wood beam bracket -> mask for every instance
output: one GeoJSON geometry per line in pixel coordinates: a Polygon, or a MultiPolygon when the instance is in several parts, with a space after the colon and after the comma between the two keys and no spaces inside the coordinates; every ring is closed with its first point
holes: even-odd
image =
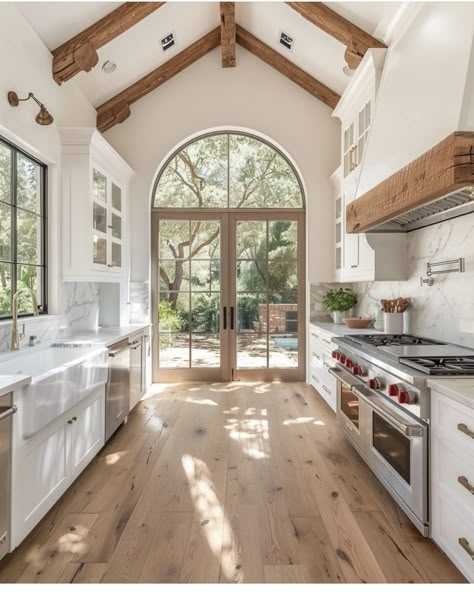
{"type": "Polygon", "coordinates": [[[357,68],[365,54],[369,48],[386,48],[386,45],[346,19],[332,10],[326,5],[320,2],[287,2],[287,4],[307,20],[342,43],[346,46],[345,59],[348,66],[353,70],[357,68]]]}
{"type": "Polygon", "coordinates": [[[52,72],[54,80],[60,85],[82,71],[89,72],[99,61],[97,50],[108,43],[162,6],[165,2],[126,2],[116,9],[53,51],[53,61],[52,72]]]}

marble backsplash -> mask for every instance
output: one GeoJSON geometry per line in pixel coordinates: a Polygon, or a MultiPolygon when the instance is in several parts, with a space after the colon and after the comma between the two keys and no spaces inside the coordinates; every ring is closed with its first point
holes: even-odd
{"type": "MultiPolygon", "coordinates": [[[[22,334],[24,325],[24,336],[19,344],[21,348],[28,347],[30,336],[34,335],[39,342],[48,341],[81,330],[94,328],[97,324],[99,300],[99,285],[94,283],[63,283],[63,315],[54,315],[20,318],[18,322],[19,329],[22,334]]],[[[12,321],[0,322],[0,352],[10,351],[12,321]]]]}
{"type": "Polygon", "coordinates": [[[145,323],[149,322],[149,281],[132,281],[130,284],[130,306],[129,315],[130,323],[145,323]]]}
{"type": "Polygon", "coordinates": [[[373,316],[382,298],[408,297],[411,301],[411,305],[407,312],[408,320],[408,329],[410,333],[474,347],[474,213],[409,233],[407,237],[408,257],[408,280],[401,282],[383,282],[357,283],[352,286],[358,295],[359,301],[356,313],[361,316],[373,316]],[[420,277],[426,277],[426,264],[460,258],[465,257],[465,272],[435,275],[432,288],[425,284],[420,287],[420,277]]]}

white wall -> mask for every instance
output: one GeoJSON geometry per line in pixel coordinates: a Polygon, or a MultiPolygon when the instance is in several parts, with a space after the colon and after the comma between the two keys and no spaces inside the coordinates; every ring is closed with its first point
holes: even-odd
{"type": "Polygon", "coordinates": [[[60,226],[58,212],[60,201],[59,177],[60,173],[60,145],[57,126],[95,126],[95,111],[71,80],[60,87],[52,80],[52,57],[50,53],[13,3],[0,3],[0,134],[39,158],[49,166],[49,242],[50,312],[61,312],[61,306],[59,254],[60,253],[59,230],[60,226]],[[51,126],[39,126],[34,120],[39,108],[32,100],[12,109],[7,100],[7,93],[11,90],[16,91],[20,97],[26,97],[32,91],[46,106],[56,120],[51,126]]]}
{"type": "Polygon", "coordinates": [[[474,2],[425,2],[406,31],[389,49],[379,92],[374,120],[362,168],[357,195],[361,195],[401,168],[458,129],[474,130],[474,107],[463,104],[463,96],[468,80],[468,72],[474,29],[474,2]]]}
{"type": "Polygon", "coordinates": [[[268,136],[282,146],[292,157],[301,171],[307,190],[307,209],[310,220],[309,249],[309,279],[313,282],[326,279],[332,272],[332,206],[329,176],[337,166],[339,158],[339,126],[331,117],[331,109],[244,50],[238,47],[237,68],[222,69],[219,49],[214,51],[132,106],[129,119],[105,133],[105,137],[127,161],[135,171],[130,204],[132,233],[132,281],[148,281],[150,244],[149,235],[150,205],[150,192],[158,166],[170,150],[186,138],[203,130],[219,126],[235,126],[252,129],[268,136]]]}

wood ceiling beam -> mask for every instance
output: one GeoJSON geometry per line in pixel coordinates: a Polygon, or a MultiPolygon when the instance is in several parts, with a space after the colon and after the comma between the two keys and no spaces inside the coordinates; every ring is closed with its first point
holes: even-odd
{"type": "Polygon", "coordinates": [[[313,77],[276,51],[265,44],[240,26],[236,25],[236,37],[237,43],[288,78],[308,92],[316,98],[320,100],[333,109],[340,99],[340,95],[313,77]]]}
{"type": "Polygon", "coordinates": [[[124,121],[130,116],[130,105],[157,88],[211,51],[219,46],[221,38],[221,30],[219,26],[151,72],[97,108],[97,127],[101,133],[124,121]]]}
{"type": "Polygon", "coordinates": [[[222,68],[235,67],[236,63],[236,36],[235,13],[235,2],[220,2],[221,36],[222,68]]]}
{"type": "Polygon", "coordinates": [[[356,69],[369,48],[386,48],[386,45],[349,21],[329,8],[329,7],[320,2],[287,2],[288,5],[310,22],[345,45],[346,46],[345,59],[348,66],[352,69],[356,69]]]}
{"type": "Polygon", "coordinates": [[[60,85],[73,77],[81,71],[90,71],[98,62],[97,50],[108,43],[162,6],[166,2],[126,2],[116,9],[68,41],[52,51],[53,57],[53,64],[52,71],[54,80],[60,85]]]}

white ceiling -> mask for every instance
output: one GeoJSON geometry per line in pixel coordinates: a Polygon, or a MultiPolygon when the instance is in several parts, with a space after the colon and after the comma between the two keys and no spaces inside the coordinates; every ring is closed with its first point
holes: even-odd
{"type": "MultiPolygon", "coordinates": [[[[157,11],[99,50],[99,64],[89,73],[82,72],[74,79],[94,106],[98,106],[219,25],[219,7],[217,2],[168,2],[157,11]],[[171,32],[175,33],[177,45],[165,55],[160,48],[159,39],[171,32]],[[100,66],[109,59],[117,64],[117,70],[111,74],[104,74],[100,66]]],[[[283,2],[238,2],[236,10],[236,21],[246,29],[338,93],[342,93],[350,79],[343,73],[345,47],[334,39],[310,23],[283,2]],[[278,38],[282,30],[295,38],[294,49],[290,52],[278,44],[278,38]]],[[[117,7],[121,3],[115,2],[18,2],[17,6],[48,48],[54,49],[117,7]]],[[[328,4],[331,8],[368,32],[382,37],[403,2],[333,2],[328,4]]]]}

